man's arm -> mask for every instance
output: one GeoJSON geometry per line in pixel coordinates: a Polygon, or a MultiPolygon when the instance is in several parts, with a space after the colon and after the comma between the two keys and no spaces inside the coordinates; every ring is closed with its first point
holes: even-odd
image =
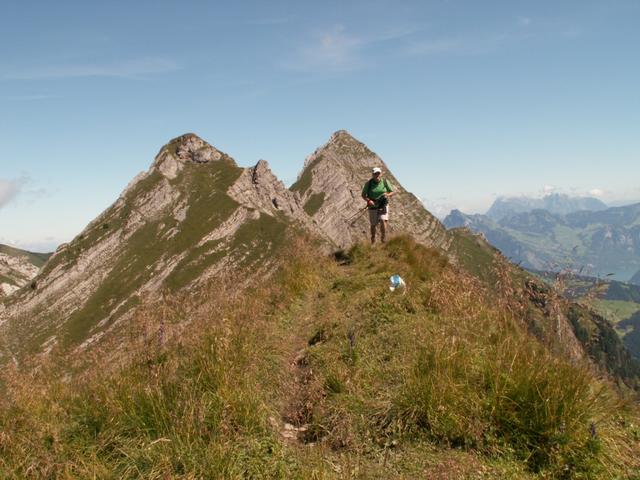
{"type": "Polygon", "coordinates": [[[395,191],[394,193],[393,187],[389,181],[385,179],[385,187],[387,191],[383,194],[388,198],[389,198],[394,195],[395,191]]]}

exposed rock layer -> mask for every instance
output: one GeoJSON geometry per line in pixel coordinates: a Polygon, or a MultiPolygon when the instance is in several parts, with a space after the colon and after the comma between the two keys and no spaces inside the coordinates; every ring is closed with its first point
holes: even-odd
{"type": "Polygon", "coordinates": [[[422,203],[412,194],[406,191],[382,160],[373,152],[345,131],[335,132],[329,141],[306,159],[305,166],[298,179],[291,189],[300,194],[305,209],[317,223],[320,229],[340,248],[345,248],[369,236],[369,222],[366,212],[358,213],[365,206],[361,196],[362,189],[367,180],[371,178],[371,167],[380,167],[394,188],[395,194],[390,201],[390,225],[393,233],[399,232],[411,234],[417,240],[425,245],[447,249],[450,239],[441,223],[425,209],[422,203]]]}

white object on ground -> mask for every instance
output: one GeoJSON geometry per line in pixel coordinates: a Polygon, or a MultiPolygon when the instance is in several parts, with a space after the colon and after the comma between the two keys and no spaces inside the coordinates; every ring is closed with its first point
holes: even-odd
{"type": "Polygon", "coordinates": [[[403,289],[407,286],[406,285],[404,281],[400,276],[396,274],[397,275],[392,275],[390,278],[390,284],[389,288],[391,291],[395,291],[397,289],[403,289]]]}

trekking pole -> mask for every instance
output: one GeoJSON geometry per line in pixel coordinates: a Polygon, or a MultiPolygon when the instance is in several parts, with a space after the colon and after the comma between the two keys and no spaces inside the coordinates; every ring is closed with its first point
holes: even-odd
{"type": "Polygon", "coordinates": [[[361,209],[355,214],[348,219],[347,222],[349,222],[353,223],[364,211],[368,209],[368,206],[366,206],[362,209],[361,209]]]}

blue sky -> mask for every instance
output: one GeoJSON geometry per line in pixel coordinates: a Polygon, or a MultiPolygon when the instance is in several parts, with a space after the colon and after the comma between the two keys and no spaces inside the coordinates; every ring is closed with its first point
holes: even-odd
{"type": "Polygon", "coordinates": [[[640,202],[640,4],[637,0],[577,1],[278,1],[228,2],[108,1],[0,1],[0,66],[0,242],[43,251],[71,238],[115,199],[133,176],[148,168],[159,148],[174,136],[193,131],[247,167],[263,157],[286,184],[293,182],[306,156],[338,129],[347,129],[383,158],[406,188],[425,200],[427,208],[439,214],[456,207],[468,212],[484,212],[497,195],[538,195],[552,190],[581,195],[591,192],[609,203],[640,202]]]}

